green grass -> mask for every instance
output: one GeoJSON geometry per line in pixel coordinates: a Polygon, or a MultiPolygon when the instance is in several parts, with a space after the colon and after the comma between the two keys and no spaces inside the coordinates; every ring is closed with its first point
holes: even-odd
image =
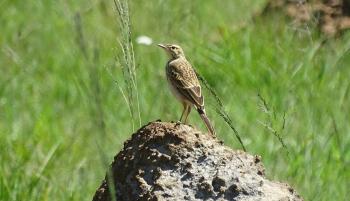
{"type": "MultiPolygon", "coordinates": [[[[323,37],[312,25],[298,28],[280,14],[270,14],[262,18],[251,20],[251,15],[260,10],[265,1],[210,1],[192,0],[166,1],[162,0],[148,1],[130,1],[130,10],[133,42],[138,35],[147,35],[157,42],[178,43],[183,46],[190,61],[218,93],[250,153],[262,155],[269,178],[289,182],[307,200],[346,200],[350,183],[350,172],[347,168],[350,164],[350,78],[350,34],[346,33],[341,37],[323,42],[323,37]],[[276,133],[282,137],[288,149],[289,155],[275,135],[276,133]],[[258,93],[266,102],[268,110],[263,105],[258,93]]],[[[38,1],[27,3],[17,0],[2,0],[0,4],[0,70],[0,201],[25,200],[90,200],[104,176],[107,165],[112,161],[114,155],[133,131],[130,114],[119,87],[124,88],[121,68],[115,57],[122,54],[118,42],[121,38],[117,15],[112,0],[70,1],[38,1]],[[79,44],[76,17],[79,12],[88,57],[84,56],[79,44]]],[[[156,45],[146,46],[134,43],[138,91],[140,102],[142,124],[158,119],[166,121],[178,120],[182,106],[174,101],[167,89],[164,71],[166,56],[156,45]]],[[[219,138],[232,148],[241,148],[233,133],[215,111],[215,101],[206,93],[206,102],[209,115],[214,122],[219,138]]],[[[193,112],[190,117],[190,122],[200,129],[205,130],[198,116],[193,112]]]]}

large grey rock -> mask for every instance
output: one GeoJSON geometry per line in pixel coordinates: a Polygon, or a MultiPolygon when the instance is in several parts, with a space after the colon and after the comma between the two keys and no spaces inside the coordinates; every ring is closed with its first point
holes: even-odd
{"type": "Polygon", "coordinates": [[[221,142],[207,134],[202,133],[186,125],[177,125],[173,123],[159,122],[152,122],[140,129],[124,144],[124,148],[117,154],[111,166],[111,176],[106,178],[94,196],[93,201],[112,201],[109,184],[115,186],[113,193],[118,201],[145,200],[222,200],[251,201],[259,200],[298,201],[302,199],[288,184],[270,181],[265,178],[263,165],[259,156],[253,156],[242,151],[233,150],[225,146],[221,142]]]}

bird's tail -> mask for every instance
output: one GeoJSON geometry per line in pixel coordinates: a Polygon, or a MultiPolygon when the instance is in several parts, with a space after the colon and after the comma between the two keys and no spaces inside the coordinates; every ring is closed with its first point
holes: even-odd
{"type": "Polygon", "coordinates": [[[204,122],[207,128],[211,135],[215,137],[216,135],[215,131],[210,121],[205,112],[205,111],[204,107],[198,107],[197,110],[201,118],[204,122]]]}

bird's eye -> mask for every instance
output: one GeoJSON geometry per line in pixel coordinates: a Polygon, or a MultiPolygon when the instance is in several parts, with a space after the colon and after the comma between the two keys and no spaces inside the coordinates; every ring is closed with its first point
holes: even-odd
{"type": "Polygon", "coordinates": [[[173,46],[171,46],[171,49],[174,50],[176,48],[173,46]]]}

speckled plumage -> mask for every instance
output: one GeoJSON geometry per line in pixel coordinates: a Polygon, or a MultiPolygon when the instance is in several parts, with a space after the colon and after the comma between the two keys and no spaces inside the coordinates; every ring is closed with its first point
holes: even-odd
{"type": "Polygon", "coordinates": [[[183,112],[181,116],[180,121],[181,121],[184,115],[186,124],[187,118],[193,105],[196,108],[204,122],[205,122],[206,126],[211,134],[215,136],[215,132],[205,112],[204,105],[204,98],[202,94],[201,87],[196,74],[190,63],[186,59],[182,48],[176,45],[158,45],[165,49],[169,55],[170,59],[166,65],[166,76],[169,84],[172,91],[179,101],[183,104],[184,108],[183,112]]]}
{"type": "Polygon", "coordinates": [[[193,104],[197,107],[204,107],[204,100],[201,92],[201,88],[197,77],[192,67],[188,61],[184,58],[177,58],[179,59],[172,60],[167,63],[166,70],[166,74],[170,85],[177,90],[182,97],[180,97],[180,101],[184,99],[184,101],[188,101],[193,104]]]}

